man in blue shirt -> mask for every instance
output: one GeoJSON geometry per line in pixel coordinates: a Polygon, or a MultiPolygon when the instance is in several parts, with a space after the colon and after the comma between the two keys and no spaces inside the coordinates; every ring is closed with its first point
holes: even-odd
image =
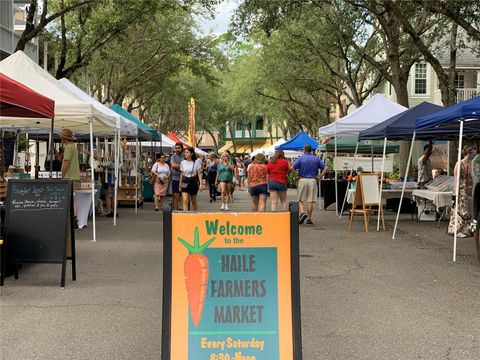
{"type": "Polygon", "coordinates": [[[307,220],[306,225],[313,225],[312,219],[313,209],[313,204],[316,200],[317,190],[317,183],[324,176],[328,169],[324,162],[319,158],[311,153],[311,145],[305,145],[304,150],[304,155],[303,155],[295,161],[292,167],[297,171],[297,177],[299,178],[297,191],[298,195],[299,209],[300,213],[299,224],[303,224],[307,220]],[[305,202],[307,206],[307,213],[305,213],[305,202]],[[321,170],[320,176],[319,174],[319,170],[321,170]]]}

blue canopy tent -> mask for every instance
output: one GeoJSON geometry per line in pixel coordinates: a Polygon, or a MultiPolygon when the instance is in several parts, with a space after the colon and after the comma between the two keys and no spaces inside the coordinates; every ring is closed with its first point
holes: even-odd
{"type": "Polygon", "coordinates": [[[383,122],[363,131],[359,135],[359,140],[386,139],[395,140],[410,139],[415,131],[416,119],[419,117],[435,113],[445,108],[426,102],[422,102],[422,103],[390,118],[383,122]]]}
{"type": "MultiPolygon", "coordinates": [[[[412,138],[412,145],[418,132],[424,138],[427,133],[430,137],[445,138],[454,136],[458,136],[459,142],[459,146],[457,162],[461,161],[461,153],[462,143],[464,135],[471,137],[480,137],[480,97],[475,97],[466,101],[456,104],[437,112],[417,118],[414,132],[412,138]]],[[[453,261],[456,261],[457,232],[454,232],[453,261]]],[[[457,178],[455,186],[455,192],[456,200],[458,200],[459,188],[459,178],[457,178]]],[[[456,201],[455,214],[455,222],[457,225],[458,219],[458,201],[456,201]]],[[[399,212],[398,210],[393,236],[394,239],[399,217],[399,212]]],[[[409,160],[410,162],[413,147],[410,148],[409,160]]],[[[405,185],[402,191],[402,199],[403,197],[405,185]]]]}
{"type": "Polygon", "coordinates": [[[280,145],[275,148],[277,150],[303,150],[305,145],[311,145],[312,149],[312,150],[316,150],[319,146],[318,142],[311,137],[303,131],[301,131],[296,135],[290,139],[286,142],[280,145]]]}

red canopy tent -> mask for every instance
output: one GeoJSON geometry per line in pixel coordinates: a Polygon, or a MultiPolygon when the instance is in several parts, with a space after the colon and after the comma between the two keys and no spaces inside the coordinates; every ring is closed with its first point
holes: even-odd
{"type": "Polygon", "coordinates": [[[173,132],[170,132],[165,135],[170,139],[173,140],[173,141],[182,143],[184,148],[186,148],[190,146],[184,142],[177,137],[173,132]]]}
{"type": "Polygon", "coordinates": [[[54,119],[54,101],[42,95],[20,83],[0,73],[0,116],[11,117],[21,117],[44,118],[54,119]]]}
{"type": "MultiPolygon", "coordinates": [[[[50,143],[50,171],[52,171],[53,147],[53,137],[54,115],[55,101],[47,97],[46,97],[22,84],[1,73],[0,74],[0,121],[2,117],[42,118],[47,118],[52,119],[50,143]]],[[[0,166],[4,167],[1,163],[0,166]]]]}

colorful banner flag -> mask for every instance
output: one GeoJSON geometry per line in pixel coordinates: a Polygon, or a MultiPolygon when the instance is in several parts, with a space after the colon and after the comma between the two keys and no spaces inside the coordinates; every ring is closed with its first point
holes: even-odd
{"type": "Polygon", "coordinates": [[[195,101],[192,97],[188,105],[189,122],[188,129],[188,142],[192,147],[196,147],[195,134],[195,101]]]}

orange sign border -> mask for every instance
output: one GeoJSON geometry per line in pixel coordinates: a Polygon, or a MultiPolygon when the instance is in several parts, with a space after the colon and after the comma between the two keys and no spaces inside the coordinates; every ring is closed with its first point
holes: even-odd
{"type": "MultiPolygon", "coordinates": [[[[285,216],[285,213],[276,212],[250,213],[209,213],[205,212],[197,213],[164,211],[164,227],[163,256],[164,260],[163,283],[162,338],[162,360],[179,359],[188,359],[188,347],[184,339],[188,337],[188,327],[177,324],[188,324],[188,311],[174,311],[179,308],[188,309],[188,304],[184,295],[178,296],[184,291],[178,291],[178,286],[173,283],[173,273],[183,273],[183,266],[184,260],[188,254],[188,250],[177,246],[172,247],[172,229],[180,224],[189,224],[188,217],[201,217],[201,221],[212,218],[224,220],[235,220],[239,214],[252,219],[259,216],[272,216],[272,227],[279,231],[290,232],[290,241],[280,246],[272,239],[267,240],[263,237],[262,242],[249,239],[249,246],[258,247],[276,247],[278,251],[277,255],[278,263],[278,279],[290,279],[290,282],[279,281],[278,286],[279,352],[280,356],[279,360],[302,359],[301,332],[300,292],[299,279],[299,244],[298,207],[296,203],[291,203],[286,222],[282,227],[279,217],[285,216]],[[288,299],[279,295],[289,291],[291,295],[288,299]],[[183,339],[180,346],[176,346],[175,339],[183,339]],[[289,261],[290,266],[281,266],[289,261]]],[[[218,244],[212,243],[211,248],[229,248],[220,242],[218,244]]],[[[208,239],[204,228],[200,235],[200,239],[208,239]]],[[[193,227],[189,227],[190,231],[193,235],[193,227]]]]}

